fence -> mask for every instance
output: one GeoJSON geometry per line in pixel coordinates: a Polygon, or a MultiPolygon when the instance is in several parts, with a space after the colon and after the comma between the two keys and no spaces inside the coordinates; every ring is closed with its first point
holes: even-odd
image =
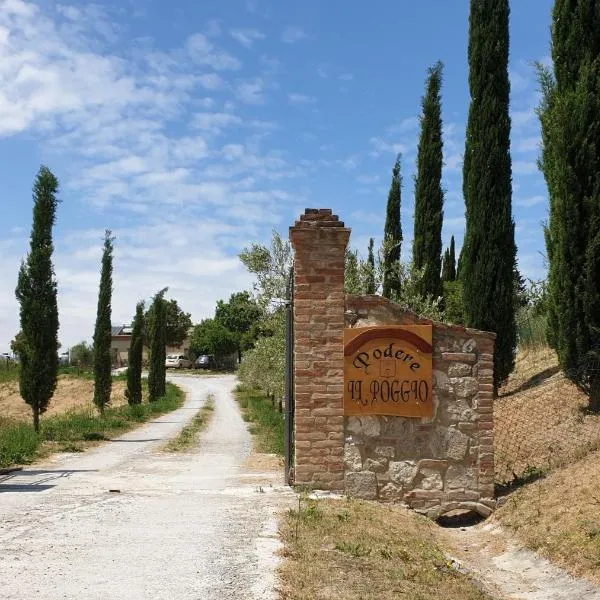
{"type": "Polygon", "coordinates": [[[529,370],[518,380],[511,382],[495,402],[494,413],[495,480],[497,486],[511,485],[535,477],[576,460],[593,450],[600,449],[600,415],[587,413],[588,398],[560,372],[555,360],[548,359],[552,352],[548,350],[521,355],[520,360],[529,362],[529,370]]]}

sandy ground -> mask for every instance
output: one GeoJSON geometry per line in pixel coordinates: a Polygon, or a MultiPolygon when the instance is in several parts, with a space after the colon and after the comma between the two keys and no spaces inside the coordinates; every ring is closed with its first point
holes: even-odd
{"type": "Polygon", "coordinates": [[[232,376],[197,378],[168,376],[188,392],[184,407],[83,455],[59,455],[51,462],[0,478],[0,569],[1,597],[6,600],[116,599],[232,599],[275,598],[278,541],[276,512],[293,499],[292,493],[282,485],[281,470],[274,473],[241,467],[250,454],[251,439],[231,394],[235,381],[232,376]],[[215,398],[215,414],[194,453],[171,455],[158,450],[190,420],[210,392],[215,398]]]}
{"type": "MultiPolygon", "coordinates": [[[[51,416],[72,410],[93,407],[93,397],[94,381],[65,375],[60,375],[58,381],[57,388],[47,411],[44,416],[51,416]]],[[[17,381],[0,384],[0,412],[1,416],[27,421],[31,421],[31,409],[22,399],[19,392],[19,385],[17,381]]],[[[126,403],[125,393],[126,385],[125,381],[114,381],[112,385],[111,400],[111,406],[119,406],[126,403]]]]}
{"type": "Polygon", "coordinates": [[[572,577],[563,570],[533,552],[522,547],[502,528],[492,521],[470,527],[440,530],[439,535],[447,547],[451,548],[453,558],[477,580],[481,583],[484,589],[493,596],[505,600],[600,600],[600,591],[586,580],[572,577]]]}

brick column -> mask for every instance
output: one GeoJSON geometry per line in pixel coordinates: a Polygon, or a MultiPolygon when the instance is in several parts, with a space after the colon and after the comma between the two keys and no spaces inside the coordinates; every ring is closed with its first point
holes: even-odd
{"type": "Polygon", "coordinates": [[[350,231],[330,209],[306,209],[305,213],[290,229],[290,238],[294,252],[294,383],[295,405],[295,483],[319,489],[344,490],[344,466],[343,462],[344,438],[343,389],[344,384],[343,363],[343,342],[345,301],[344,288],[344,259],[350,231]]]}

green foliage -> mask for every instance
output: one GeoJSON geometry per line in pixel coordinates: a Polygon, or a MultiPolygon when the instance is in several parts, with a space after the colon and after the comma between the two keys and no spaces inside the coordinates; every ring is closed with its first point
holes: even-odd
{"type": "Polygon", "coordinates": [[[451,282],[457,279],[456,267],[455,250],[455,243],[454,236],[452,236],[449,248],[447,248],[444,254],[442,266],[442,282],[451,282]]]}
{"type": "Polygon", "coordinates": [[[542,154],[540,165],[547,183],[550,202],[549,221],[545,232],[549,267],[548,298],[548,341],[557,352],[560,365],[565,374],[590,393],[590,408],[600,411],[600,375],[591,376],[580,367],[597,354],[600,344],[600,42],[598,34],[600,26],[600,5],[586,0],[556,0],[553,11],[552,44],[553,72],[540,66],[539,71],[542,99],[538,112],[542,130],[542,154]]]}
{"type": "Polygon", "coordinates": [[[443,318],[445,322],[458,325],[464,325],[465,321],[462,282],[459,280],[453,281],[444,281],[443,285],[444,299],[444,311],[443,318]]]}
{"type": "Polygon", "coordinates": [[[274,453],[283,456],[284,452],[284,416],[279,411],[275,403],[263,395],[246,387],[242,387],[237,391],[236,395],[241,407],[244,409],[244,415],[246,420],[252,423],[251,432],[257,436],[260,450],[266,453],[274,453]]]}
{"type": "Polygon", "coordinates": [[[105,233],[104,243],[96,320],[94,336],[94,395],[93,399],[94,403],[102,413],[105,407],[110,401],[112,383],[111,372],[111,318],[112,280],[114,240],[109,229],[105,233]]]}
{"type": "Polygon", "coordinates": [[[252,244],[249,248],[245,248],[239,255],[240,259],[250,273],[256,277],[254,288],[257,295],[257,300],[261,308],[266,309],[276,302],[281,303],[285,299],[290,270],[292,265],[292,250],[290,242],[282,239],[278,232],[274,230],[272,234],[271,248],[258,244],[252,244]]]}
{"type": "Polygon", "coordinates": [[[441,91],[443,64],[439,62],[429,69],[425,95],[422,100],[421,134],[418,147],[417,164],[417,172],[415,180],[415,205],[414,220],[413,261],[417,269],[423,269],[423,276],[420,283],[421,295],[430,295],[435,298],[442,297],[441,266],[443,209],[444,195],[441,182],[443,159],[442,124],[441,111],[441,91]]]}
{"type": "Polygon", "coordinates": [[[93,347],[85,341],[83,341],[70,348],[70,363],[79,367],[90,367],[93,363],[93,347]]]}
{"type": "Polygon", "coordinates": [[[0,418],[0,468],[4,468],[16,464],[24,464],[31,463],[35,458],[39,443],[39,437],[31,427],[23,422],[0,418]]]}
{"type": "Polygon", "coordinates": [[[142,384],[141,380],[142,370],[143,345],[144,333],[144,302],[139,302],[136,306],[136,312],[133,324],[131,340],[128,355],[127,382],[127,388],[125,394],[129,405],[137,405],[142,403],[142,384]]]}
{"type": "Polygon", "coordinates": [[[377,289],[375,279],[375,267],[374,246],[374,242],[373,238],[370,238],[369,242],[367,263],[366,272],[366,285],[365,294],[375,294],[377,289]]]}
{"type": "Polygon", "coordinates": [[[20,304],[20,318],[22,339],[18,346],[21,367],[20,372],[20,392],[25,402],[31,406],[35,431],[39,431],[39,416],[45,412],[56,387],[58,364],[58,328],[57,285],[54,275],[52,260],[53,249],[52,230],[56,217],[58,181],[47,167],[41,166],[33,186],[33,222],[30,240],[30,250],[20,269],[16,291],[16,297],[20,304]]]}
{"type": "Polygon", "coordinates": [[[221,324],[232,333],[235,339],[238,352],[241,357],[241,351],[252,347],[258,334],[257,326],[263,314],[263,312],[256,301],[253,299],[247,291],[231,294],[228,303],[218,300],[215,313],[215,321],[221,324]]]}
{"type": "Polygon", "coordinates": [[[163,297],[169,288],[164,288],[155,295],[151,306],[152,318],[150,323],[146,322],[150,341],[150,358],[148,382],[150,402],[154,402],[159,398],[165,395],[166,373],[165,360],[166,362],[166,333],[167,303],[163,297]]]}
{"type": "Polygon", "coordinates": [[[398,154],[392,173],[392,179],[388,196],[386,212],[386,218],[384,230],[384,242],[383,246],[385,250],[384,259],[383,296],[389,298],[400,293],[400,282],[397,276],[397,270],[393,267],[400,262],[401,247],[402,239],[401,216],[401,188],[402,184],[401,167],[401,156],[398,154]]]}
{"type": "MultiPolygon", "coordinates": [[[[176,347],[180,347],[188,336],[188,333],[192,326],[192,322],[190,313],[185,313],[179,306],[175,299],[163,300],[166,313],[165,322],[165,334],[166,346],[176,347]]],[[[144,317],[144,321],[146,324],[146,331],[149,332],[153,330],[155,317],[153,311],[154,305],[152,303],[144,317]]],[[[150,347],[151,341],[148,337],[145,344],[150,347]]]]}
{"type": "Polygon", "coordinates": [[[245,353],[238,371],[238,378],[248,388],[262,390],[265,394],[274,396],[279,399],[283,397],[284,393],[285,365],[285,339],[283,321],[281,318],[276,330],[272,336],[259,338],[255,344],[254,348],[245,353]]]}
{"type": "Polygon", "coordinates": [[[494,385],[496,390],[506,379],[514,367],[516,336],[514,297],[514,269],[516,253],[511,201],[512,187],[511,178],[509,96],[508,58],[509,50],[509,0],[471,0],[469,36],[469,84],[471,100],[468,119],[463,172],[463,187],[466,209],[466,230],[459,275],[463,283],[466,324],[471,327],[497,332],[494,357],[494,385]]]}
{"type": "Polygon", "coordinates": [[[205,319],[195,326],[192,333],[190,341],[190,350],[196,357],[203,354],[214,355],[220,357],[229,355],[237,351],[238,346],[238,342],[235,335],[220,322],[215,319],[205,319]]]}
{"type": "Polygon", "coordinates": [[[0,383],[10,382],[19,380],[20,369],[18,364],[11,362],[0,361],[0,383]]]}
{"type": "Polygon", "coordinates": [[[344,288],[346,293],[351,294],[359,294],[363,293],[363,288],[359,273],[359,263],[358,252],[355,250],[347,249],[345,255],[345,269],[344,288]]]}

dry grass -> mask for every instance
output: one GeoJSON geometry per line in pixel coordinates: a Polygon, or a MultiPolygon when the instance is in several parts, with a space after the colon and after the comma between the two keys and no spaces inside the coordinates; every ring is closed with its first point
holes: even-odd
{"type": "MultiPolygon", "coordinates": [[[[93,380],[64,375],[60,375],[55,393],[45,414],[42,419],[75,410],[91,408],[93,404],[93,392],[94,384],[93,380]]],[[[20,396],[18,380],[0,384],[0,414],[4,417],[21,421],[31,421],[31,409],[20,396]]],[[[123,381],[112,381],[111,406],[117,407],[126,404],[125,391],[127,384],[123,381]]]]}
{"type": "Polygon", "coordinates": [[[598,517],[600,510],[600,452],[594,452],[577,462],[553,473],[547,477],[513,492],[504,506],[495,513],[495,518],[512,530],[525,545],[561,565],[574,575],[584,576],[600,586],[600,521],[598,517]]]}
{"type": "Polygon", "coordinates": [[[585,414],[588,398],[560,373],[555,353],[547,348],[519,352],[515,370],[494,405],[494,440],[497,483],[505,483],[532,470],[547,472],[572,462],[600,447],[600,415],[585,414]]]}
{"type": "Polygon", "coordinates": [[[281,598],[287,600],[389,600],[403,598],[415,600],[487,600],[491,598],[478,589],[470,579],[452,569],[434,539],[435,525],[424,518],[399,507],[351,500],[326,500],[316,501],[303,499],[299,510],[289,511],[283,519],[279,530],[284,543],[284,561],[280,570],[281,580],[281,598]]]}

